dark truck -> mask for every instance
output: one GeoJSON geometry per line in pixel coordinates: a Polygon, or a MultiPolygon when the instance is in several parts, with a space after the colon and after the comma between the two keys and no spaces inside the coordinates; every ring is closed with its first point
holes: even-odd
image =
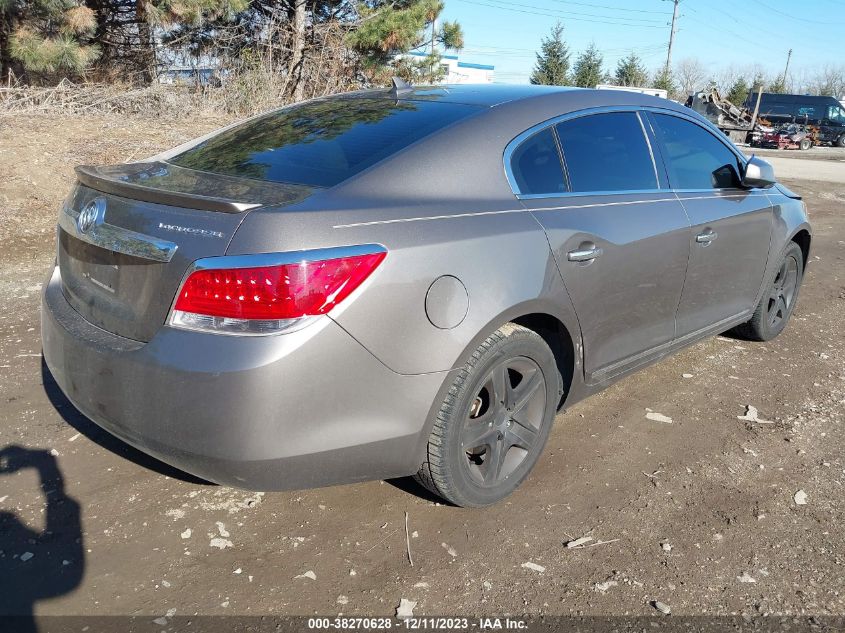
{"type": "MultiPolygon", "coordinates": [[[[819,128],[816,136],[817,141],[845,148],[845,109],[835,97],[786,94],[763,93],[760,102],[758,120],[766,121],[777,128],[790,122],[819,128]]],[[[746,109],[753,110],[758,94],[750,94],[745,104],[746,109]]]]}

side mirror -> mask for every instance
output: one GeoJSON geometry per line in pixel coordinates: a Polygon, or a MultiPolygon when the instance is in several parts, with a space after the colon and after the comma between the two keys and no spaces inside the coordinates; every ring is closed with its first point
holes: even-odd
{"type": "Polygon", "coordinates": [[[749,188],[767,188],[773,186],[776,182],[773,166],[768,162],[752,154],[746,165],[745,172],[742,179],[742,185],[749,188]]]}

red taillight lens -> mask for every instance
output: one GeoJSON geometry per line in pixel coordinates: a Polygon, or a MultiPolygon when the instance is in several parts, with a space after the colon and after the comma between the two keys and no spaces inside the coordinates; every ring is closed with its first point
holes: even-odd
{"type": "Polygon", "coordinates": [[[182,287],[174,307],[175,311],[222,318],[252,320],[283,320],[325,314],[347,297],[372,273],[385,257],[383,252],[341,258],[300,262],[270,266],[239,268],[198,270],[190,274],[182,287]]]}

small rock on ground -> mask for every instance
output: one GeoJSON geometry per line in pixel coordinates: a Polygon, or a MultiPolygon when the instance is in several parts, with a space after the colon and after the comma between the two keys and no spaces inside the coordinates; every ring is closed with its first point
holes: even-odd
{"type": "Polygon", "coordinates": [[[667,604],[660,601],[653,601],[652,603],[653,607],[662,613],[667,615],[671,614],[671,607],[667,604]]]}
{"type": "Polygon", "coordinates": [[[416,606],[418,602],[401,598],[399,606],[396,609],[396,618],[408,618],[413,617],[413,610],[416,606]]]}

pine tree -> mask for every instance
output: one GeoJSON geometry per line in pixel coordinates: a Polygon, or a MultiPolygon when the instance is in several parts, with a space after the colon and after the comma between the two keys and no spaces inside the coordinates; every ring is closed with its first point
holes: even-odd
{"type": "Polygon", "coordinates": [[[604,76],[603,59],[593,42],[589,48],[580,54],[575,62],[573,70],[573,79],[572,83],[576,86],[587,88],[595,88],[597,84],[602,83],[604,76]]]}
{"type": "Polygon", "coordinates": [[[92,10],[77,0],[0,0],[0,69],[3,79],[7,78],[10,72],[25,76],[31,73],[48,74],[61,71],[77,75],[82,72],[99,56],[97,47],[87,42],[88,36],[92,34],[96,26],[96,21],[92,10]]]}
{"type": "Polygon", "coordinates": [[[616,84],[622,86],[641,86],[648,83],[648,74],[637,55],[632,51],[629,56],[623,59],[618,62],[614,79],[616,84]]]}
{"type": "Polygon", "coordinates": [[[734,82],[731,86],[726,96],[727,100],[734,104],[734,105],[741,106],[746,102],[750,90],[745,78],[741,76],[734,81],[734,82]]]}
{"type": "Polygon", "coordinates": [[[779,75],[771,82],[770,82],[766,89],[767,92],[772,93],[786,93],[787,89],[785,77],[783,75],[779,75]]]}
{"type": "Polygon", "coordinates": [[[537,53],[537,58],[535,66],[530,78],[531,83],[537,85],[565,85],[569,84],[570,52],[563,38],[564,27],[559,21],[553,28],[549,37],[543,39],[541,46],[541,52],[537,53]]]}
{"type": "Polygon", "coordinates": [[[666,90],[668,95],[671,97],[675,96],[677,92],[677,86],[671,71],[669,68],[665,66],[655,73],[655,74],[651,84],[653,88],[658,89],[666,90]]]}
{"type": "Polygon", "coordinates": [[[459,50],[464,46],[462,29],[458,23],[446,21],[435,29],[436,21],[445,6],[442,0],[406,0],[399,2],[380,0],[360,8],[360,18],[346,39],[347,43],[360,57],[365,72],[374,82],[383,82],[393,73],[411,81],[421,79],[432,82],[437,81],[442,74],[440,54],[434,49],[438,45],[446,49],[459,50]],[[426,56],[417,61],[401,55],[413,51],[427,52],[426,56]]]}

